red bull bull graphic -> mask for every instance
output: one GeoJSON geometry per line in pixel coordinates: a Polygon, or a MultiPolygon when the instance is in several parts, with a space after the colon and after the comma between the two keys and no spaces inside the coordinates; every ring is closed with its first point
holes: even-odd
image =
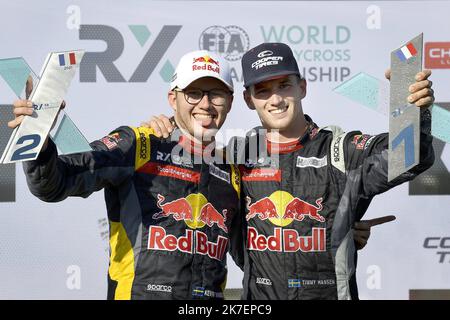
{"type": "Polygon", "coordinates": [[[285,212],[283,218],[288,219],[292,219],[298,221],[303,221],[306,216],[313,220],[321,222],[325,222],[325,218],[318,213],[323,208],[321,204],[323,200],[322,198],[316,199],[316,206],[310,204],[298,198],[293,198],[286,207],[285,212]]]}
{"type": "Polygon", "coordinates": [[[184,236],[177,237],[166,233],[166,231],[163,227],[155,226],[150,226],[149,230],[148,245],[148,250],[173,251],[179,251],[190,254],[195,254],[206,255],[211,258],[217,260],[222,261],[227,251],[228,244],[228,240],[226,237],[218,236],[217,242],[208,241],[208,238],[206,234],[197,230],[186,230],[184,236]]]}
{"type": "Polygon", "coordinates": [[[205,63],[216,64],[214,65],[219,66],[219,62],[215,60],[209,56],[207,56],[209,55],[200,57],[196,58],[193,58],[193,63],[205,63]]]}
{"type": "Polygon", "coordinates": [[[206,61],[204,57],[201,57],[197,58],[193,58],[193,63],[205,63],[206,61]]]}
{"type": "Polygon", "coordinates": [[[246,196],[247,208],[246,220],[248,221],[256,217],[261,220],[265,220],[269,219],[270,222],[278,226],[286,226],[295,221],[303,221],[307,217],[312,220],[320,222],[325,222],[325,218],[318,213],[323,209],[322,203],[323,199],[321,197],[315,201],[316,205],[313,205],[297,197],[294,197],[287,192],[283,191],[276,191],[268,197],[265,197],[251,204],[251,199],[246,196]]]}
{"type": "Polygon", "coordinates": [[[207,204],[203,206],[200,212],[200,215],[199,220],[210,227],[211,227],[215,224],[221,229],[228,234],[228,230],[225,224],[227,211],[225,208],[222,212],[222,214],[217,211],[211,203],[207,203],[207,204]]]}
{"type": "Polygon", "coordinates": [[[216,226],[228,234],[228,229],[225,223],[227,219],[227,209],[223,209],[221,214],[201,193],[198,194],[191,194],[184,198],[177,199],[169,202],[163,203],[165,201],[165,197],[159,193],[157,196],[157,207],[162,210],[153,214],[153,219],[159,220],[157,219],[172,217],[174,220],[179,221],[183,220],[189,228],[194,229],[201,228],[206,225],[210,227],[216,226]]]}
{"type": "Polygon", "coordinates": [[[277,218],[278,216],[277,210],[273,201],[269,197],[265,197],[259,200],[252,204],[251,204],[251,199],[248,197],[246,197],[247,204],[247,208],[248,212],[246,216],[246,220],[248,221],[256,216],[261,220],[265,220],[269,218],[277,218]]]}
{"type": "Polygon", "coordinates": [[[289,253],[292,252],[321,252],[326,251],[326,228],[312,228],[312,235],[308,236],[300,236],[296,230],[290,229],[274,228],[274,235],[267,236],[258,233],[257,229],[253,227],[248,227],[247,238],[247,249],[250,250],[260,251],[285,252],[289,253]]]}
{"type": "Polygon", "coordinates": [[[186,220],[193,220],[193,210],[189,202],[185,198],[177,199],[173,201],[163,204],[161,203],[165,201],[165,197],[159,194],[158,195],[158,200],[157,205],[161,210],[153,215],[153,219],[158,219],[171,216],[177,221],[186,220]]]}

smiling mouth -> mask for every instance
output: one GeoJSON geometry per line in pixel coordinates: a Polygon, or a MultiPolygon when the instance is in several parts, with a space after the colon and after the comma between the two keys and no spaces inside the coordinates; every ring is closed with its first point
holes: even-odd
{"type": "Polygon", "coordinates": [[[215,115],[209,114],[194,114],[193,117],[197,120],[204,120],[215,119],[216,117],[215,115]]]}
{"type": "Polygon", "coordinates": [[[269,110],[269,113],[274,114],[281,114],[287,111],[288,110],[288,106],[286,106],[282,108],[272,109],[274,110],[269,110]]]}

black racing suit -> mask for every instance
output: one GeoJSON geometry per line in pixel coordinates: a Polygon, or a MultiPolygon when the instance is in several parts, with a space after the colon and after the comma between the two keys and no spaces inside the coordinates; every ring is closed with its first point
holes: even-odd
{"type": "MultiPolygon", "coordinates": [[[[372,136],[356,131],[345,133],[335,126],[319,129],[307,115],[308,130],[303,137],[294,143],[282,144],[270,143],[260,129],[252,130],[244,139],[232,141],[228,148],[229,154],[239,158],[234,160],[246,163],[240,166],[242,183],[241,200],[245,212],[242,216],[245,225],[243,237],[245,241],[243,299],[358,299],[355,274],[356,254],[352,229],[354,223],[362,218],[374,196],[413,178],[430,167],[434,161],[431,135],[427,132],[420,135],[420,164],[390,182],[387,181],[388,133],[372,136]]],[[[422,128],[430,127],[429,110],[422,118],[422,128]]]]}
{"type": "MultiPolygon", "coordinates": [[[[195,154],[205,152],[194,147],[184,138],[164,139],[155,137],[149,128],[120,127],[109,135],[91,144],[94,151],[58,157],[55,145],[50,140],[47,149],[40,154],[37,160],[23,163],[28,185],[32,193],[43,201],[54,202],[63,200],[69,196],[87,197],[93,192],[104,188],[110,229],[110,260],[108,276],[108,299],[195,299],[222,298],[227,276],[226,253],[230,248],[231,225],[238,216],[240,184],[239,171],[236,167],[202,160],[195,154]]],[[[239,236],[243,233],[238,229],[239,236]]]]}

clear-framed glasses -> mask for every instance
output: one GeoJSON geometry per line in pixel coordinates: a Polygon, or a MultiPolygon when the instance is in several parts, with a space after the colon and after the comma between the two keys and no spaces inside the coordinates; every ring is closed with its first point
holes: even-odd
{"type": "Polygon", "coordinates": [[[221,89],[204,90],[196,89],[187,89],[183,90],[175,87],[174,91],[181,92],[183,93],[185,98],[186,102],[192,105],[198,104],[203,98],[205,94],[207,95],[209,100],[213,105],[218,106],[224,106],[226,103],[230,95],[229,91],[221,89]]]}

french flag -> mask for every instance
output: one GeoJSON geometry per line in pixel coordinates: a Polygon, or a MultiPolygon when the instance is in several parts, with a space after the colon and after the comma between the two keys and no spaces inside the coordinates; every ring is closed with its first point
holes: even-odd
{"type": "Polygon", "coordinates": [[[76,64],[76,62],[75,53],[73,52],[66,54],[59,54],[59,62],[60,66],[66,66],[66,55],[68,55],[68,60],[71,66],[72,65],[76,64]]]}
{"type": "Polygon", "coordinates": [[[412,57],[417,55],[417,51],[413,44],[411,43],[409,43],[398,50],[397,50],[396,54],[398,57],[402,62],[406,61],[412,57]]]}

